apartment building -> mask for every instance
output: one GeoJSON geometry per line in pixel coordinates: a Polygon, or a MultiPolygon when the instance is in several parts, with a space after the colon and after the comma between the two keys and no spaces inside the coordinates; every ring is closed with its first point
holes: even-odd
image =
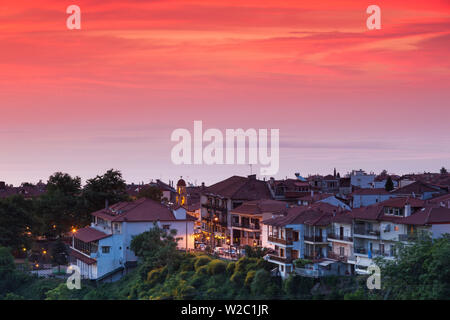
{"type": "Polygon", "coordinates": [[[265,199],[272,199],[272,195],[266,181],[257,180],[255,175],[251,175],[247,177],[233,176],[203,189],[200,198],[202,231],[203,235],[201,240],[212,247],[229,245],[233,245],[232,228],[231,211],[242,205],[244,202],[265,199]]]}
{"type": "Polygon", "coordinates": [[[133,237],[153,228],[155,223],[164,230],[177,229],[178,249],[194,249],[194,219],[187,215],[185,208],[179,207],[175,210],[151,199],[142,198],[132,202],[121,202],[92,213],[93,221],[90,226],[80,229],[73,233],[70,255],[72,262],[80,268],[82,277],[99,281],[107,279],[113,281],[119,279],[131,267],[136,265],[137,259],[130,247],[131,241],[133,237]]]}

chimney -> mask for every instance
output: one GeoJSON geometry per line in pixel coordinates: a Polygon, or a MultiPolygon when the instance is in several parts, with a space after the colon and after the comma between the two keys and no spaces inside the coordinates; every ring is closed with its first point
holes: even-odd
{"type": "Polygon", "coordinates": [[[203,181],[201,185],[202,190],[205,189],[205,184],[203,181]]]}
{"type": "Polygon", "coordinates": [[[411,216],[411,206],[408,202],[407,204],[406,202],[404,210],[405,217],[411,216]]]}

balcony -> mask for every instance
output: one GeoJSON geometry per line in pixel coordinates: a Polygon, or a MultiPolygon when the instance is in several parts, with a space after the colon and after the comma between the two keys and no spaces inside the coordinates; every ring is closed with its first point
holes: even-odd
{"type": "Polygon", "coordinates": [[[328,234],[328,239],[330,239],[332,241],[338,240],[349,242],[353,242],[353,237],[343,235],[339,234],[331,233],[332,234],[328,234]]]}
{"type": "Polygon", "coordinates": [[[378,230],[369,229],[365,226],[361,225],[359,226],[355,226],[354,228],[354,232],[353,232],[355,237],[360,236],[366,236],[379,238],[380,236],[380,231],[378,230]]]}
{"type": "Polygon", "coordinates": [[[281,239],[276,237],[270,236],[268,236],[268,241],[271,242],[272,242],[285,245],[292,245],[293,243],[292,238],[285,239],[281,239]]]}
{"type": "Polygon", "coordinates": [[[326,242],[326,241],[325,237],[317,235],[305,235],[304,237],[304,241],[313,242],[320,242],[318,243],[326,242]]]}
{"type": "Polygon", "coordinates": [[[275,261],[283,263],[291,263],[292,261],[292,259],[285,257],[281,257],[276,255],[270,254],[268,254],[269,260],[275,261]]]}
{"type": "Polygon", "coordinates": [[[328,257],[328,258],[339,261],[346,263],[347,263],[348,259],[350,258],[351,261],[351,257],[349,257],[345,255],[341,255],[330,251],[327,255],[328,257]]]}
{"type": "Polygon", "coordinates": [[[232,224],[233,227],[248,229],[255,230],[260,230],[260,225],[250,224],[246,224],[234,222],[232,224]]]}

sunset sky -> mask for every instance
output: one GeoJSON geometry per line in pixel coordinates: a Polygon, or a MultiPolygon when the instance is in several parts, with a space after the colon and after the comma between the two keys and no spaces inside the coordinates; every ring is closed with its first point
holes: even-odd
{"type": "Polygon", "coordinates": [[[15,185],[25,181],[36,182],[59,170],[87,179],[112,168],[120,169],[128,182],[139,182],[159,178],[165,180],[183,177],[192,182],[210,184],[233,174],[250,175],[250,166],[215,166],[175,165],[171,163],[170,152],[175,143],[170,141],[170,133],[177,128],[193,129],[193,120],[202,120],[204,128],[255,128],[280,129],[280,169],[277,178],[292,177],[296,171],[303,175],[332,173],[334,167],[342,174],[355,169],[379,172],[383,169],[401,174],[410,172],[437,171],[443,166],[450,167],[450,0],[307,1],[297,0],[227,0],[127,0],[1,0],[0,6],[0,180],[15,185]],[[382,30],[368,30],[366,8],[372,4],[381,6],[382,30]],[[68,30],[66,8],[74,3],[81,8],[81,30],[68,30]]]}

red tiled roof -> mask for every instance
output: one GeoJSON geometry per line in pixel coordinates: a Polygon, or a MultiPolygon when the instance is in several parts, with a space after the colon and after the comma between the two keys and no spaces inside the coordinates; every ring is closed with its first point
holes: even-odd
{"type": "Polygon", "coordinates": [[[263,223],[268,225],[277,226],[285,226],[291,224],[304,224],[318,226],[325,226],[331,223],[331,220],[341,209],[327,203],[316,203],[310,206],[301,206],[293,207],[285,209],[284,215],[280,215],[273,218],[264,220],[263,223]]]}
{"type": "Polygon", "coordinates": [[[435,207],[429,206],[412,215],[408,217],[403,218],[401,222],[403,224],[417,225],[438,224],[450,224],[450,209],[443,207],[435,207]]]}
{"type": "Polygon", "coordinates": [[[112,221],[123,222],[123,221],[130,222],[160,221],[173,221],[177,220],[169,207],[155,201],[147,198],[142,198],[132,202],[120,202],[109,207],[109,209],[103,209],[91,214],[106,220],[112,221]]]}
{"type": "Polygon", "coordinates": [[[353,192],[352,195],[387,195],[391,193],[387,191],[383,188],[360,188],[362,189],[358,189],[353,192]]]}
{"type": "Polygon", "coordinates": [[[236,176],[233,176],[229,178],[217,183],[210,186],[206,188],[204,192],[217,195],[235,200],[249,200],[268,199],[272,198],[270,191],[266,182],[252,178],[236,176]]]}
{"type": "Polygon", "coordinates": [[[96,241],[110,236],[110,235],[91,227],[86,227],[81,229],[80,229],[75,232],[74,237],[82,241],[88,243],[86,242],[96,241]]]}
{"type": "Polygon", "coordinates": [[[429,199],[429,202],[434,203],[439,203],[445,201],[450,201],[450,193],[449,193],[435,197],[431,199],[429,199]]]}
{"type": "Polygon", "coordinates": [[[271,213],[278,212],[287,208],[287,203],[282,201],[278,201],[269,199],[263,199],[261,200],[257,200],[244,202],[243,204],[232,210],[233,213],[237,213],[250,214],[260,215],[264,213],[271,213]]]}
{"type": "Polygon", "coordinates": [[[89,265],[94,264],[97,262],[95,259],[88,257],[75,250],[71,248],[69,250],[69,254],[70,256],[82,261],[83,262],[89,265]]]}
{"type": "Polygon", "coordinates": [[[392,191],[393,194],[418,194],[416,195],[422,194],[425,192],[439,192],[441,191],[440,187],[436,186],[420,181],[417,181],[392,191]]]}
{"type": "Polygon", "coordinates": [[[334,194],[328,193],[314,193],[314,194],[312,197],[311,194],[310,194],[306,196],[299,198],[299,200],[304,201],[318,201],[334,196],[334,194]]]}

